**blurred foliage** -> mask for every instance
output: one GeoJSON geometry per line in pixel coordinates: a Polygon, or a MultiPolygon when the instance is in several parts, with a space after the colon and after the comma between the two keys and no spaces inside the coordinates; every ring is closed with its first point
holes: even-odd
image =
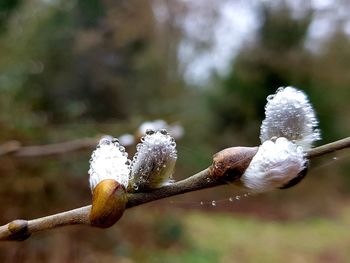
{"type": "MultiPolygon", "coordinates": [[[[259,27],[254,37],[242,45],[227,74],[217,74],[205,85],[196,88],[185,81],[178,56],[180,44],[186,36],[181,20],[186,16],[199,21],[198,13],[203,13],[206,21],[212,21],[212,28],[219,16],[219,3],[210,1],[198,11],[187,7],[193,1],[81,0],[38,0],[18,1],[2,0],[0,6],[0,143],[14,138],[28,145],[49,143],[106,133],[117,136],[126,132],[133,133],[142,121],[161,118],[169,122],[178,122],[185,127],[185,136],[178,143],[179,156],[176,178],[182,178],[207,166],[213,153],[225,147],[236,145],[258,145],[259,126],[264,116],[265,98],[280,86],[292,85],[305,90],[316,109],[324,143],[349,135],[350,61],[350,41],[340,24],[331,31],[318,50],[309,49],[306,44],[310,27],[316,16],[315,11],[307,8],[297,17],[285,0],[273,5],[263,0],[257,7],[259,27]]],[[[254,216],[262,219],[238,219],[210,213],[218,210],[199,205],[199,200],[226,199],[235,191],[230,187],[179,197],[179,203],[159,202],[152,206],[129,211],[118,225],[109,231],[83,228],[70,228],[39,235],[24,244],[9,244],[0,249],[0,262],[232,262],[233,258],[240,262],[278,262],[282,261],[297,262],[346,262],[349,258],[346,233],[349,213],[342,214],[350,189],[348,156],[340,155],[337,162],[328,157],[312,163],[310,176],[296,189],[259,196],[222,208],[227,212],[254,216]],[[186,209],[199,207],[202,212],[192,214],[186,209]],[[308,242],[301,244],[295,238],[300,236],[308,242]],[[281,219],[299,221],[285,223],[281,219]]],[[[15,218],[33,218],[90,203],[87,175],[89,152],[69,154],[55,158],[21,159],[2,157],[0,163],[1,222],[5,223],[15,218]]],[[[209,27],[196,44],[199,54],[210,50],[214,29],[209,27]]]]}
{"type": "Polygon", "coordinates": [[[161,112],[171,115],[175,112],[175,101],[183,87],[180,77],[172,76],[174,63],[172,56],[173,47],[176,42],[176,28],[171,25],[167,26],[172,37],[172,42],[158,40],[156,25],[149,2],[129,1],[108,2],[92,1],[79,1],[74,5],[68,1],[61,1],[51,4],[41,3],[40,10],[35,5],[37,1],[28,1],[20,7],[22,13],[8,22],[7,30],[1,36],[3,63],[0,64],[2,75],[0,82],[2,89],[2,101],[1,105],[3,133],[8,129],[26,133],[27,129],[40,128],[50,124],[59,124],[87,120],[101,121],[130,119],[133,115],[157,115],[161,112]],[[16,104],[16,111],[12,110],[16,104]]]}
{"type": "Polygon", "coordinates": [[[4,0],[0,2],[0,32],[6,28],[6,24],[7,20],[11,14],[13,10],[17,7],[20,2],[20,0],[4,0]]]}
{"type": "MultiPolygon", "coordinates": [[[[214,114],[213,118],[216,123],[216,131],[224,132],[223,141],[223,146],[229,141],[242,144],[251,143],[258,144],[258,134],[261,121],[264,117],[264,106],[268,95],[274,93],[277,87],[286,86],[295,86],[304,90],[310,96],[310,100],[314,104],[320,120],[323,142],[329,142],[348,135],[348,125],[340,121],[344,113],[338,111],[336,106],[330,107],[337,99],[329,101],[329,97],[349,97],[349,82],[346,74],[340,74],[348,80],[338,80],[342,84],[334,85],[331,79],[324,80],[326,76],[331,77],[330,71],[323,69],[326,65],[333,69],[335,65],[329,62],[338,63],[344,59],[331,59],[329,52],[340,54],[341,50],[345,51],[343,55],[348,55],[346,50],[350,43],[348,38],[342,31],[336,31],[334,37],[330,37],[328,45],[338,44],[337,48],[330,47],[325,53],[314,54],[304,46],[312,16],[312,11],[307,12],[301,17],[295,18],[290,8],[286,4],[282,4],[276,9],[270,9],[265,6],[261,7],[262,24],[258,30],[256,40],[243,47],[233,62],[231,71],[226,77],[218,79],[219,88],[212,91],[209,101],[214,114]],[[335,124],[341,123],[342,128],[335,124]]],[[[349,66],[344,65],[338,67],[340,71],[349,66]]]]}

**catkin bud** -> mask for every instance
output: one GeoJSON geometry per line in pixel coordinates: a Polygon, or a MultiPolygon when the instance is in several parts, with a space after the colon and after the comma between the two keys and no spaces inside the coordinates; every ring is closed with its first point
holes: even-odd
{"type": "Polygon", "coordinates": [[[286,188],[295,184],[301,180],[305,174],[303,172],[307,165],[307,162],[303,148],[288,140],[285,138],[281,137],[274,140],[267,140],[261,145],[249,165],[240,179],[243,185],[252,192],[259,193],[278,188],[286,188]]]}
{"type": "Polygon", "coordinates": [[[267,97],[267,103],[265,107],[265,112],[266,118],[262,121],[260,137],[262,143],[275,137],[284,137],[298,145],[302,146],[304,150],[306,150],[312,147],[313,142],[320,139],[320,132],[317,128],[318,122],[314,110],[305,93],[293,87],[282,87],[277,89],[276,93],[267,97]]]}
{"type": "Polygon", "coordinates": [[[122,146],[120,146],[118,140],[109,136],[101,139],[96,149],[93,153],[90,162],[90,167],[89,171],[90,177],[90,185],[93,195],[91,212],[90,213],[90,222],[92,226],[104,228],[112,226],[116,222],[118,221],[123,214],[127,202],[126,189],[129,181],[130,167],[130,162],[127,158],[127,154],[122,146]]]}
{"type": "Polygon", "coordinates": [[[130,161],[124,147],[120,145],[118,139],[114,138],[110,136],[104,136],[99,142],[96,149],[92,154],[90,161],[90,167],[89,171],[90,179],[90,187],[92,191],[100,181],[107,179],[113,179],[115,180],[126,188],[128,184],[130,172],[130,161]]]}
{"type": "Polygon", "coordinates": [[[97,184],[93,191],[92,207],[90,214],[90,225],[102,228],[107,228],[113,225],[120,219],[124,212],[126,207],[127,199],[126,192],[124,186],[120,184],[116,181],[112,179],[106,179],[97,184]]]}
{"type": "Polygon", "coordinates": [[[171,183],[177,157],[176,144],[174,139],[169,135],[165,129],[157,131],[151,130],[147,130],[145,136],[141,138],[141,142],[137,146],[137,152],[133,159],[131,171],[131,180],[130,187],[135,191],[147,190],[161,187],[162,186],[171,183]]]}

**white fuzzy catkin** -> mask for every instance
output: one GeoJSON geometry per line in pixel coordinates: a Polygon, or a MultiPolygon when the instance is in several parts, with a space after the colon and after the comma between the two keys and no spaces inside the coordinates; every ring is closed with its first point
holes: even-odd
{"type": "Polygon", "coordinates": [[[169,135],[165,129],[156,132],[153,130],[147,130],[145,136],[141,138],[141,142],[137,146],[137,152],[133,159],[131,171],[131,185],[135,191],[139,190],[152,189],[160,187],[169,183],[172,181],[172,177],[177,157],[176,144],[174,138],[169,135]]]}
{"type": "Polygon", "coordinates": [[[128,185],[130,173],[130,161],[124,147],[120,145],[118,140],[110,136],[104,136],[99,142],[96,149],[93,152],[90,161],[90,168],[88,172],[90,176],[89,181],[91,190],[93,190],[100,181],[107,179],[113,179],[115,180],[126,188],[128,185]]]}
{"type": "Polygon", "coordinates": [[[312,147],[313,142],[320,139],[320,133],[318,129],[316,129],[318,122],[314,110],[305,93],[293,87],[282,87],[277,90],[275,94],[267,97],[267,103],[265,107],[265,112],[266,118],[262,121],[260,137],[262,143],[274,137],[284,137],[291,141],[295,142],[298,145],[302,146],[305,151],[312,147]]]}
{"type": "Polygon", "coordinates": [[[275,142],[270,140],[265,141],[259,148],[257,153],[253,158],[250,164],[240,179],[244,186],[252,192],[259,193],[282,187],[284,186],[299,174],[305,167],[306,163],[305,154],[302,147],[280,136],[275,142]]]}

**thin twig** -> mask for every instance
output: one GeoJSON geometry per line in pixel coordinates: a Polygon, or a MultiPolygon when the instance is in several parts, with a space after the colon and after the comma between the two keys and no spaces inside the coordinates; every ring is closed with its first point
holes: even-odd
{"type": "MultiPolygon", "coordinates": [[[[0,227],[0,240],[15,240],[19,241],[28,238],[33,233],[59,227],[68,225],[81,224],[90,225],[89,214],[90,216],[91,204],[80,208],[32,220],[15,220],[7,224],[0,227]]],[[[221,178],[214,178],[211,171],[212,166],[204,170],[183,180],[174,183],[146,193],[129,193],[126,208],[129,208],[157,200],[185,193],[208,188],[228,183],[221,178]]],[[[307,152],[307,157],[310,159],[346,148],[350,147],[350,137],[328,144],[312,149],[307,152]]]]}
{"type": "Polygon", "coordinates": [[[98,142],[98,138],[84,138],[80,139],[58,143],[44,145],[30,146],[23,146],[17,141],[10,141],[0,145],[0,156],[9,155],[15,157],[31,157],[46,156],[57,155],[66,153],[94,148],[98,142]]]}
{"type": "MultiPolygon", "coordinates": [[[[62,142],[43,145],[27,146],[23,146],[19,141],[13,140],[8,141],[0,144],[0,157],[4,156],[19,157],[23,158],[26,157],[31,157],[48,156],[59,155],[67,153],[85,150],[94,149],[99,140],[101,136],[93,138],[85,138],[62,142]]],[[[127,147],[133,145],[135,141],[141,137],[140,133],[135,133],[135,135],[128,134],[124,134],[119,137],[122,141],[122,137],[126,136],[132,136],[133,140],[123,141],[123,146],[127,147]]],[[[179,127],[179,125],[175,123],[167,126],[169,130],[174,132],[173,136],[175,139],[179,139],[183,136],[180,132],[175,132],[176,127],[179,127]]]]}
{"type": "Polygon", "coordinates": [[[350,137],[349,137],[330,143],[311,149],[307,152],[307,158],[311,159],[312,158],[317,157],[330,153],[344,149],[350,147],[350,137]]]}

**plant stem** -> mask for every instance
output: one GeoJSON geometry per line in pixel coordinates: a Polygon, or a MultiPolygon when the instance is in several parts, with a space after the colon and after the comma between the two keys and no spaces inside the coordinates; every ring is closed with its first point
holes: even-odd
{"type": "MultiPolygon", "coordinates": [[[[89,215],[91,209],[91,205],[56,214],[32,220],[15,220],[7,224],[0,227],[0,240],[15,240],[19,241],[24,240],[30,236],[33,233],[59,227],[70,225],[81,224],[90,225],[89,215]]],[[[141,193],[129,193],[126,208],[130,208],[136,206],[157,200],[185,193],[213,187],[227,183],[227,181],[212,176],[211,170],[212,166],[185,179],[149,192],[141,193]]],[[[343,149],[350,147],[350,136],[341,140],[337,141],[309,150],[306,155],[308,159],[310,159],[343,149]]]]}

